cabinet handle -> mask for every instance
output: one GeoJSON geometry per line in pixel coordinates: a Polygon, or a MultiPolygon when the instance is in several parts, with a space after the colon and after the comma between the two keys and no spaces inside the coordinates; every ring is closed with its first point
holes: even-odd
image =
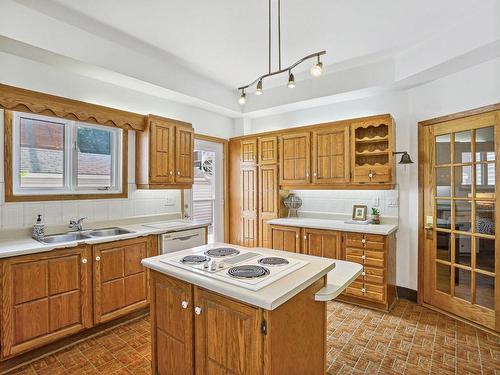
{"type": "Polygon", "coordinates": [[[100,256],[96,256],[95,260],[98,261],[100,261],[101,257],[100,259],[100,256]]]}
{"type": "Polygon", "coordinates": [[[87,259],[85,258],[84,258],[80,261],[84,264],[88,263],[87,262],[87,259]]]}
{"type": "Polygon", "coordinates": [[[364,261],[366,259],[366,255],[362,255],[361,257],[364,261]]]}
{"type": "Polygon", "coordinates": [[[195,307],[195,308],[194,310],[196,315],[201,315],[202,311],[202,308],[200,307],[195,307]]]}
{"type": "Polygon", "coordinates": [[[361,290],[362,293],[365,293],[366,291],[365,287],[364,289],[363,287],[361,290]]]}
{"type": "Polygon", "coordinates": [[[188,301],[182,301],[181,305],[183,309],[187,309],[189,305],[188,301]]]}

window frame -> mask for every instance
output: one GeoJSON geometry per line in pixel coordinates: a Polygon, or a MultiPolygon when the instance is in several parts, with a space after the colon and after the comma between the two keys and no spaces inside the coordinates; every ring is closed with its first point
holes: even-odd
{"type": "Polygon", "coordinates": [[[5,201],[10,202],[37,201],[64,200],[97,199],[128,198],[128,146],[128,131],[119,127],[81,122],[55,116],[43,115],[27,112],[4,110],[4,127],[5,131],[4,139],[5,201]],[[63,187],[41,188],[23,188],[19,186],[20,148],[20,118],[24,116],[49,122],[52,117],[55,122],[65,125],[64,143],[64,164],[63,187]],[[78,160],[76,144],[78,127],[84,127],[100,129],[104,129],[112,133],[112,181],[113,187],[109,189],[90,187],[82,187],[77,185],[77,166],[78,160]]]}

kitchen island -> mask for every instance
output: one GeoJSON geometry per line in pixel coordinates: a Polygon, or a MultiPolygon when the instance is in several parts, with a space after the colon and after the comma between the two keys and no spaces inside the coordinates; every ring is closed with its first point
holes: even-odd
{"type": "Polygon", "coordinates": [[[338,260],[260,248],[250,248],[218,243],[145,259],[141,263],[151,271],[152,373],[162,375],[185,374],[208,375],[212,374],[265,375],[295,374],[308,375],[324,374],[326,365],[326,302],[334,298],[362,273],[362,267],[357,264],[338,260]]]}

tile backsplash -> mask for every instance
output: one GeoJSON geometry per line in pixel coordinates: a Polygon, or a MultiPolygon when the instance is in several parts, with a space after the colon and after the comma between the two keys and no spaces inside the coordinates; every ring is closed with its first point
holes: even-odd
{"type": "Polygon", "coordinates": [[[303,204],[299,211],[299,215],[303,212],[351,215],[353,205],[367,205],[370,213],[372,206],[379,209],[382,217],[398,217],[399,205],[399,193],[397,189],[392,190],[293,190],[293,192],[302,199],[303,204]]]}
{"type": "Polygon", "coordinates": [[[82,217],[88,217],[88,222],[122,219],[137,216],[172,213],[181,213],[181,190],[137,190],[135,184],[129,183],[128,188],[128,198],[122,199],[109,199],[87,200],[34,202],[18,203],[5,203],[4,198],[4,183],[0,183],[2,201],[0,205],[0,228],[4,230],[31,227],[34,223],[38,214],[42,214],[46,225],[67,225],[70,219],[82,217]]]}

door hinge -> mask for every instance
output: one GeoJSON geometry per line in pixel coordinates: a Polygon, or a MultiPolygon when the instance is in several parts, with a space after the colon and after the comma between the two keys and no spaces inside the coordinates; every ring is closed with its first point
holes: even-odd
{"type": "Polygon", "coordinates": [[[261,326],[261,331],[263,335],[267,335],[267,321],[265,320],[263,320],[261,326]]]}

